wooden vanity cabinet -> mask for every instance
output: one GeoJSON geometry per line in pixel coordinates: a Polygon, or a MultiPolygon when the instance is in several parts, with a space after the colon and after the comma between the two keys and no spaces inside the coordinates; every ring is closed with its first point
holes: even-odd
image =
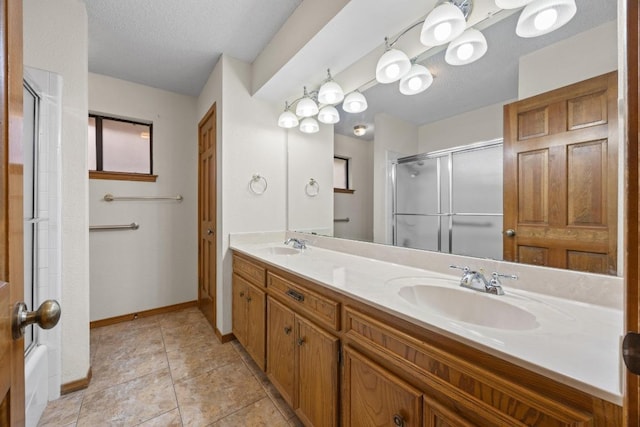
{"type": "Polygon", "coordinates": [[[344,350],[342,410],[343,414],[342,425],[346,427],[367,426],[391,426],[418,427],[422,426],[422,392],[381,367],[348,346],[344,350]]]}
{"type": "Polygon", "coordinates": [[[234,273],[233,280],[232,313],[233,329],[234,334],[259,367],[263,370],[265,369],[265,323],[266,293],[248,282],[238,275],[234,273]]]}
{"type": "MultiPolygon", "coordinates": [[[[323,297],[312,292],[300,285],[269,273],[267,281],[267,288],[275,291],[267,297],[267,375],[286,401],[291,405],[302,422],[308,426],[338,426],[339,338],[328,332],[309,318],[319,316],[314,311],[320,309],[320,319],[327,317],[323,297]]],[[[337,313],[337,308],[333,307],[332,313],[337,313]]]]}
{"type": "Polygon", "coordinates": [[[261,369],[265,370],[265,350],[266,342],[265,333],[266,307],[265,276],[266,272],[265,268],[246,259],[234,255],[233,262],[234,271],[232,282],[232,332],[261,369]]]}

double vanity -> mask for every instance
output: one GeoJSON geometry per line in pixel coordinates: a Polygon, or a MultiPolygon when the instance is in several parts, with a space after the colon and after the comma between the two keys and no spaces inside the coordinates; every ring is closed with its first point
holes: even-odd
{"type": "MultiPolygon", "coordinates": [[[[233,333],[306,425],[487,426],[622,426],[621,374],[619,349],[623,315],[613,298],[566,298],[564,293],[533,292],[537,285],[527,284],[527,266],[518,267],[520,279],[502,281],[503,296],[460,287],[463,272],[452,271],[447,264],[416,268],[416,251],[352,242],[348,251],[335,250],[338,239],[314,237],[304,250],[283,245],[283,233],[232,236],[233,264],[233,333]],[[387,251],[386,259],[372,254],[387,251]]],[[[575,273],[574,286],[585,292],[598,287],[590,275],[575,273]]],[[[602,294],[621,291],[614,280],[602,294]]],[[[310,238],[289,232],[286,237],[310,238]]],[[[503,263],[502,269],[515,265],[503,263]]],[[[491,270],[483,273],[491,279],[491,270]]]]}

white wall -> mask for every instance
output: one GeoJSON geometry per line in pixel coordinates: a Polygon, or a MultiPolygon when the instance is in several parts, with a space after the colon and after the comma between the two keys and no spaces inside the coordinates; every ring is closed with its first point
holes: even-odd
{"type": "Polygon", "coordinates": [[[452,117],[428,124],[419,127],[419,144],[418,153],[423,153],[461,146],[477,142],[492,140],[503,136],[503,105],[511,101],[488,106],[452,117]]]}
{"type": "Polygon", "coordinates": [[[251,76],[250,65],[223,54],[199,97],[197,112],[198,120],[202,119],[213,103],[217,104],[218,196],[218,234],[217,327],[222,334],[231,333],[231,275],[232,271],[231,254],[229,247],[229,233],[263,231],[281,231],[286,229],[286,133],[276,125],[280,108],[269,103],[252,98],[250,94],[251,76]],[[268,188],[262,196],[251,193],[248,186],[250,180],[256,172],[268,180],[268,188]]]}
{"type": "Polygon", "coordinates": [[[334,218],[349,218],[350,222],[334,222],[334,236],[343,238],[369,241],[373,241],[373,142],[361,139],[336,134],[334,141],[334,155],[351,159],[349,164],[351,189],[355,190],[354,194],[334,193],[334,218]]]}
{"type": "Polygon", "coordinates": [[[89,367],[89,266],[87,140],[87,107],[88,41],[86,8],[84,2],[79,0],[62,0],[54,2],[43,0],[24,0],[24,63],[29,66],[52,71],[61,75],[63,79],[62,102],[62,142],[61,146],[62,168],[62,210],[61,214],[62,234],[61,260],[62,264],[62,294],[60,300],[62,311],[61,324],[57,327],[62,328],[62,382],[66,383],[86,377],[89,367]]]}
{"type": "Polygon", "coordinates": [[[139,182],[91,179],[89,193],[90,223],[94,225],[139,223],[140,228],[135,231],[90,232],[91,268],[90,280],[91,320],[98,320],[180,303],[197,300],[197,163],[198,149],[196,111],[196,98],[165,91],[97,74],[89,74],[89,108],[91,112],[153,122],[153,173],[158,175],[157,182],[139,182]],[[122,201],[107,202],[102,199],[107,192],[117,196],[171,196],[179,194],[185,199],[181,202],[165,201],[122,201]]]}
{"type": "Polygon", "coordinates": [[[612,21],[576,35],[570,38],[526,55],[520,58],[519,71],[519,99],[525,98],[616,70],[618,68],[617,25],[616,21],[612,21]]]}
{"type": "Polygon", "coordinates": [[[374,144],[374,195],[373,199],[374,243],[391,243],[391,228],[389,222],[389,214],[391,210],[391,189],[389,179],[389,162],[398,158],[418,153],[418,138],[419,134],[417,126],[384,113],[375,115],[374,122],[375,129],[374,144]]]}
{"type": "MultiPolygon", "coordinates": [[[[287,130],[288,160],[288,230],[315,232],[328,235],[333,235],[333,171],[334,137],[333,126],[320,124],[320,131],[315,134],[305,134],[296,129],[287,130]],[[310,197],[307,193],[307,186],[312,178],[317,181],[319,191],[316,196],[310,197]]],[[[308,192],[315,195],[315,190],[309,187],[308,192]]]]}

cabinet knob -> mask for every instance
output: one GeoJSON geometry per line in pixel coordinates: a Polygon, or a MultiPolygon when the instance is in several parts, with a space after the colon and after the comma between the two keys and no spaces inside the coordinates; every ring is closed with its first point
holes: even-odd
{"type": "Polygon", "coordinates": [[[508,229],[503,233],[508,237],[514,237],[516,235],[516,231],[513,229],[508,229]]]}
{"type": "Polygon", "coordinates": [[[393,417],[393,424],[396,426],[403,427],[405,424],[405,422],[402,416],[397,414],[396,413],[393,417]]]}
{"type": "Polygon", "coordinates": [[[252,300],[252,298],[251,297],[247,297],[246,301],[247,299],[247,302],[251,302],[252,300]]]}
{"type": "Polygon", "coordinates": [[[240,292],[239,295],[240,297],[244,297],[245,293],[244,292],[240,292]]]}
{"type": "Polygon", "coordinates": [[[284,327],[284,331],[286,335],[289,335],[292,331],[292,327],[288,326],[286,327],[284,327]]]}
{"type": "Polygon", "coordinates": [[[298,338],[297,342],[298,346],[303,346],[304,342],[305,344],[305,339],[303,338],[298,338]]]}

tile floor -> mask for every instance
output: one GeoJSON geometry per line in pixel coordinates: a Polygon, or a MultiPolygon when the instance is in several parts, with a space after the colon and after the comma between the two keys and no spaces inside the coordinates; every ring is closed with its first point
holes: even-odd
{"type": "Polygon", "coordinates": [[[181,311],[150,317],[91,330],[91,360],[93,377],[87,389],[63,396],[59,399],[49,403],[38,426],[154,426],[274,426],[301,426],[299,420],[237,341],[224,344],[219,343],[212,328],[198,309],[190,308],[181,311]]]}

